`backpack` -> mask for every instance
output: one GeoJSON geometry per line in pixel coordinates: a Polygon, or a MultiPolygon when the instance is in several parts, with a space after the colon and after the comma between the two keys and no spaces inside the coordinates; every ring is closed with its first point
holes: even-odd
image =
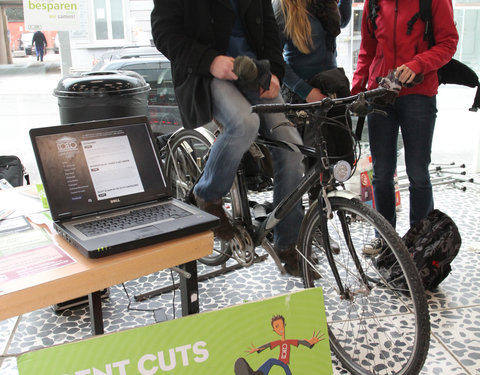
{"type": "MultiPolygon", "coordinates": [[[[438,74],[439,84],[457,84],[467,86],[472,88],[477,87],[473,105],[469,110],[476,113],[480,107],[480,84],[478,76],[471,68],[455,59],[451,59],[450,61],[438,70],[438,74]]],[[[432,10],[431,8],[432,0],[419,0],[419,11],[407,22],[407,34],[410,34],[414,24],[419,18],[423,21],[425,25],[424,40],[427,40],[430,48],[435,44],[432,22],[432,10]]],[[[376,0],[370,0],[367,9],[369,19],[372,25],[371,33],[373,38],[376,27],[376,18],[378,14],[379,7],[376,0]]]]}
{"type": "MultiPolygon", "coordinates": [[[[433,291],[449,274],[452,270],[451,263],[458,253],[462,242],[457,226],[449,216],[439,210],[435,209],[425,218],[419,221],[404,235],[403,239],[413,260],[417,268],[425,290],[433,291]]],[[[403,289],[407,286],[403,275],[390,252],[386,251],[376,258],[376,265],[382,276],[389,280],[398,288],[403,289]]]]}
{"type": "Polygon", "coordinates": [[[20,160],[17,156],[11,155],[7,155],[3,156],[0,156],[0,180],[5,179],[8,183],[14,187],[23,186],[23,177],[29,185],[29,177],[25,170],[25,169],[20,160]]]}

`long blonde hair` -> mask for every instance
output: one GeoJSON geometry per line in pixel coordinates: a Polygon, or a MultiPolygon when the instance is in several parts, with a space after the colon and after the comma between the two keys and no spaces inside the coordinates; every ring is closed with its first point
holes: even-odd
{"type": "Polygon", "coordinates": [[[311,32],[311,26],[308,17],[309,11],[308,13],[307,6],[311,0],[279,0],[285,21],[285,29],[284,31],[287,37],[291,39],[300,52],[306,54],[310,53],[313,46],[313,42],[311,32]]]}

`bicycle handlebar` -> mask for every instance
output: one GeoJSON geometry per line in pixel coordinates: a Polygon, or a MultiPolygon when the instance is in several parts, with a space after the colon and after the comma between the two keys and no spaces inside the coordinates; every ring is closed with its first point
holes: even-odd
{"type": "Polygon", "coordinates": [[[335,106],[349,104],[353,104],[358,101],[361,102],[381,96],[393,91],[383,87],[379,87],[377,88],[354,95],[342,98],[332,99],[328,97],[320,101],[307,103],[289,104],[261,104],[252,106],[252,111],[256,113],[275,113],[296,110],[309,110],[318,109],[327,111],[335,106]]]}

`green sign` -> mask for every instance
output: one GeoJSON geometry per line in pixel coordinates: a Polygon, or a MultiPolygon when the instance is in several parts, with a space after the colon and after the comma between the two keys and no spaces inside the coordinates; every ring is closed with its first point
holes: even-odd
{"type": "Polygon", "coordinates": [[[48,348],[24,354],[18,358],[19,375],[158,375],[162,374],[221,375],[250,375],[254,371],[260,370],[264,375],[293,375],[332,374],[332,369],[322,290],[315,288],[273,298],[190,316],[175,320],[96,337],[81,341],[48,348]]]}
{"type": "Polygon", "coordinates": [[[71,31],[80,29],[80,20],[79,13],[80,11],[79,0],[23,0],[24,16],[25,28],[30,31],[41,30],[71,31]]]}

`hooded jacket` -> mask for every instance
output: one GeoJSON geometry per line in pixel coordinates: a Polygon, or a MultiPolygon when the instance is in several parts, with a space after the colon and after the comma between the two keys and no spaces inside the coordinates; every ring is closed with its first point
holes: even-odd
{"type": "Polygon", "coordinates": [[[352,94],[377,87],[376,77],[385,77],[388,72],[404,64],[417,74],[424,74],[424,81],[411,88],[402,88],[400,95],[415,94],[430,96],[436,95],[438,90],[438,84],[437,70],[448,62],[454,55],[458,40],[458,35],[453,18],[453,11],[451,0],[432,0],[432,23],[435,45],[429,49],[428,39],[424,38],[425,24],[420,18],[414,23],[411,35],[407,34],[408,23],[419,10],[419,0],[376,0],[379,7],[376,20],[377,29],[373,31],[373,27],[368,15],[368,0],[365,1],[362,22],[361,32],[362,38],[357,65],[352,82],[352,94]]]}

